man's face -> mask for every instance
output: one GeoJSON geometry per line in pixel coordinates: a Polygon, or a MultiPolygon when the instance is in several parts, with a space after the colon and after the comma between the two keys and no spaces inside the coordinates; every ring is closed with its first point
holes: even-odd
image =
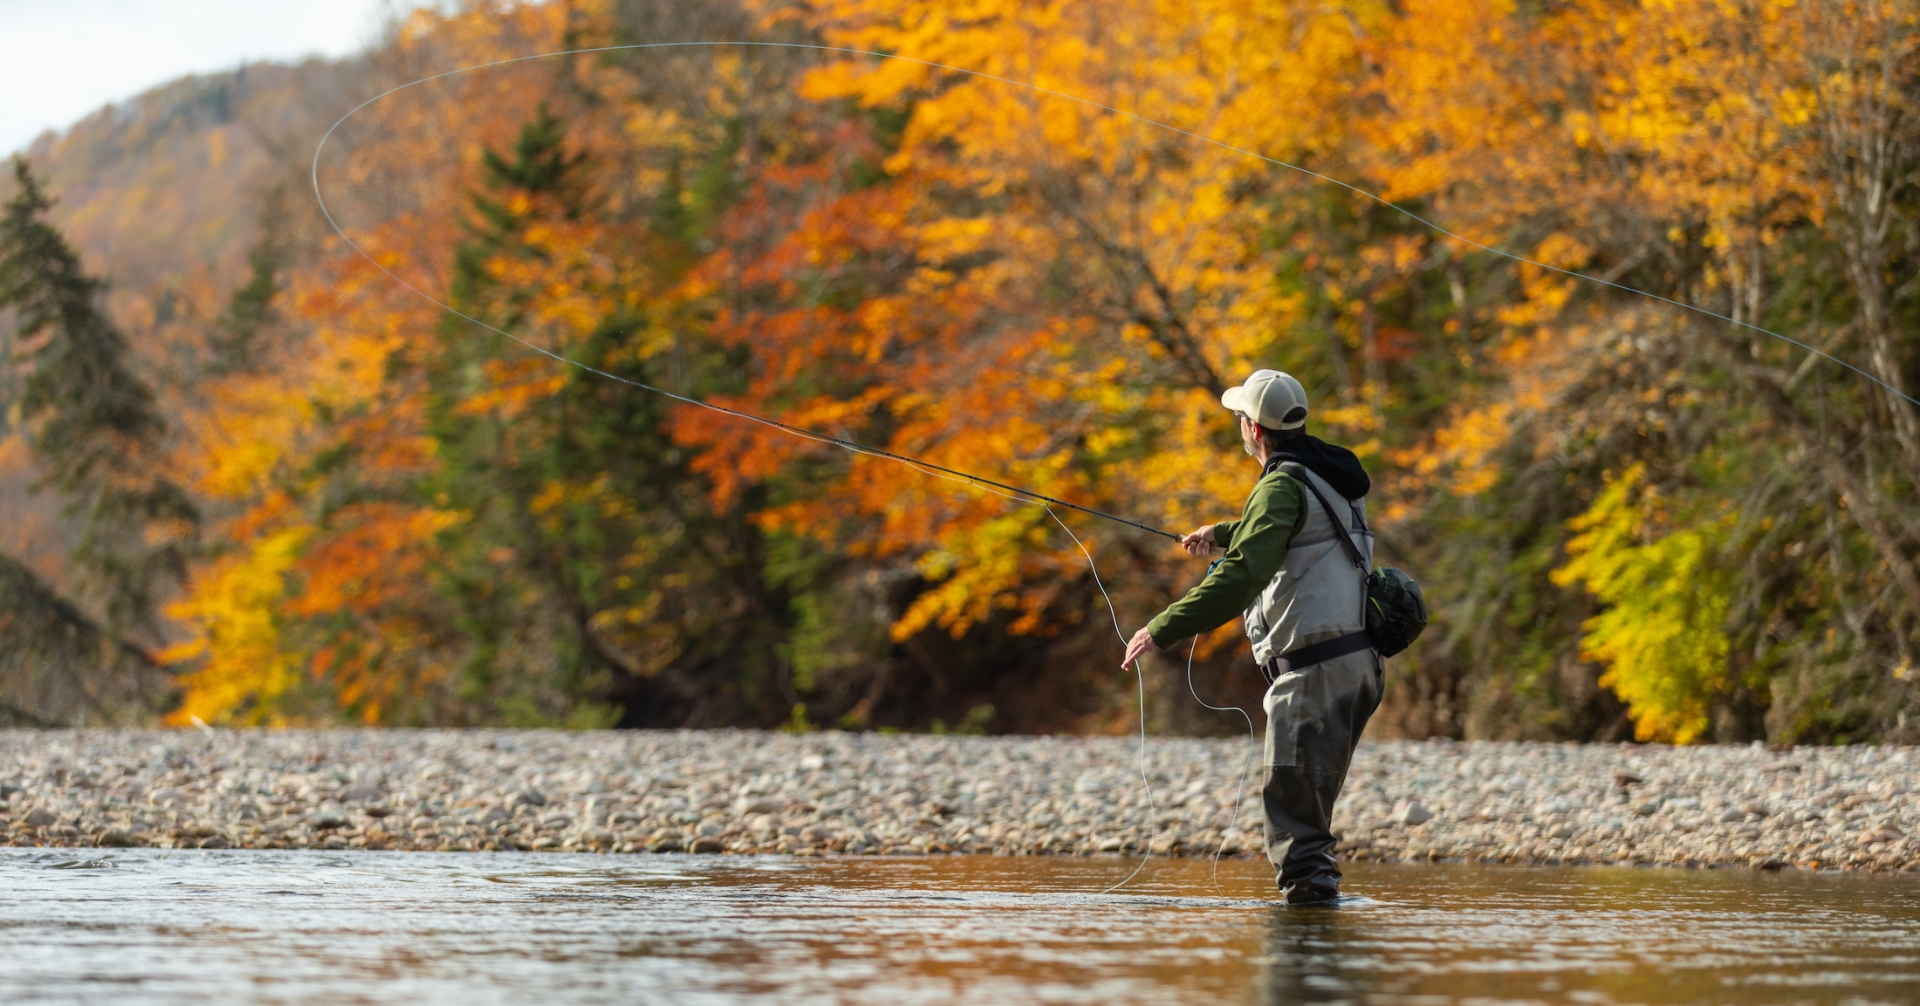
{"type": "Polygon", "coordinates": [[[1243,447],[1249,456],[1258,456],[1258,448],[1259,426],[1243,414],[1235,413],[1243,441],[1243,447]]]}

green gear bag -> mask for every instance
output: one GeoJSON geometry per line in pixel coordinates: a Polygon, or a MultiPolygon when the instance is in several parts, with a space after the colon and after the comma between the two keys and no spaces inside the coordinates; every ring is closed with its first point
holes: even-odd
{"type": "Polygon", "coordinates": [[[1372,571],[1366,579],[1367,591],[1366,630],[1375,650],[1383,657],[1390,657],[1406,649],[1420,634],[1428,624],[1428,611],[1420,586],[1407,573],[1395,567],[1382,567],[1372,571]]]}

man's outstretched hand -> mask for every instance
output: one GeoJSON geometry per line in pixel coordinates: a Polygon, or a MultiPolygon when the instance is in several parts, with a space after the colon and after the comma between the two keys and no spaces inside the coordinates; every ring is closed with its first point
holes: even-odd
{"type": "Polygon", "coordinates": [[[1124,670],[1134,663],[1141,655],[1151,649],[1157,649],[1147,628],[1143,627],[1134,635],[1128,643],[1121,667],[1124,670]]]}
{"type": "Polygon", "coordinates": [[[1201,556],[1211,554],[1215,544],[1212,533],[1214,528],[1213,523],[1201,527],[1179,539],[1179,543],[1190,555],[1201,556]]]}

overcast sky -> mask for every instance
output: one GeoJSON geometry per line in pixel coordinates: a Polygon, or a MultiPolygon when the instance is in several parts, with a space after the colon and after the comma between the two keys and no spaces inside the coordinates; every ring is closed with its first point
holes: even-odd
{"type": "Polygon", "coordinates": [[[307,55],[343,56],[371,40],[394,3],[390,0],[0,0],[0,156],[22,149],[45,129],[62,129],[96,109],[188,73],[226,70],[255,59],[294,60],[307,55]]]}

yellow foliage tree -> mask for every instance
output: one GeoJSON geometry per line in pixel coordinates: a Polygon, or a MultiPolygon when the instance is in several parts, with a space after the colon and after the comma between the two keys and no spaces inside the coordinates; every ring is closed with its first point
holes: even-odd
{"type": "Polygon", "coordinates": [[[1700,738],[1709,726],[1712,700],[1727,685],[1730,642],[1726,625],[1733,599],[1735,573],[1719,560],[1736,518],[1729,513],[1690,527],[1674,527],[1659,495],[1644,485],[1645,465],[1636,465],[1611,480],[1589,510],[1569,523],[1578,534],[1567,544],[1568,562],[1551,575],[1557,584],[1585,586],[1607,609],[1585,622],[1582,654],[1607,666],[1600,680],[1629,703],[1639,739],[1685,744],[1700,738]]]}

